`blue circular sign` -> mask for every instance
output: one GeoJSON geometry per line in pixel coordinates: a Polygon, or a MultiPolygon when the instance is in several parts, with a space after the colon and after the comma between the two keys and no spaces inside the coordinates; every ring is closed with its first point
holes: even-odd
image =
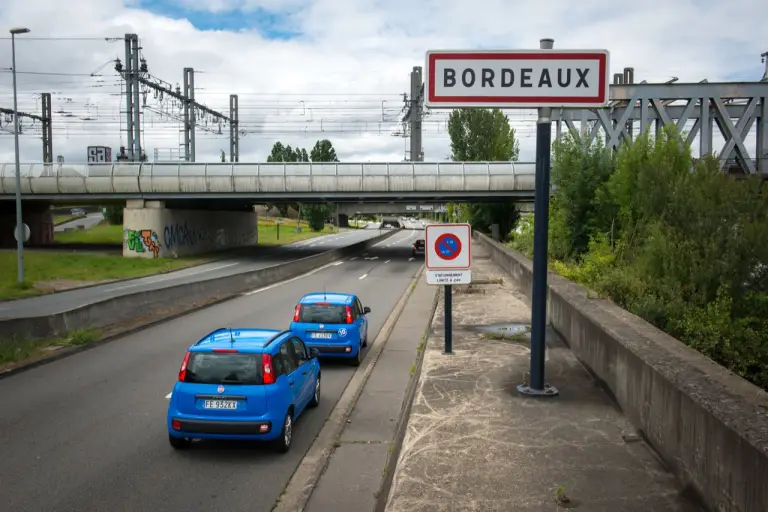
{"type": "Polygon", "coordinates": [[[446,260],[452,260],[459,256],[463,247],[460,240],[454,233],[444,233],[438,237],[434,245],[435,251],[440,258],[446,260]]]}

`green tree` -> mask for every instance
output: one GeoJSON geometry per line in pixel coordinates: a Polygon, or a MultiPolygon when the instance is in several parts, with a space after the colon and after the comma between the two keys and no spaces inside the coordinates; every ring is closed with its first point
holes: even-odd
{"type": "MultiPolygon", "coordinates": [[[[305,149],[301,148],[293,148],[289,145],[286,146],[278,141],[273,146],[270,154],[267,158],[267,162],[310,162],[309,157],[305,149]]],[[[296,203],[280,203],[278,204],[269,204],[266,206],[277,208],[282,216],[286,216],[289,208],[292,207],[298,212],[300,206],[296,203]]]]}
{"type": "MultiPolygon", "coordinates": [[[[451,140],[452,161],[516,161],[519,156],[519,141],[517,141],[515,129],[510,126],[508,118],[498,109],[456,109],[449,115],[448,129],[451,140]]],[[[499,224],[501,236],[506,238],[515,226],[519,218],[519,212],[514,202],[501,202],[499,203],[477,203],[465,205],[462,212],[466,220],[470,222],[474,228],[483,231],[490,231],[490,224],[499,224]]]]}
{"type": "Polygon", "coordinates": [[[310,158],[312,162],[339,162],[334,148],[331,142],[327,139],[322,139],[324,140],[317,141],[310,153],[310,158]]]}
{"type": "Polygon", "coordinates": [[[121,203],[121,205],[108,205],[105,209],[105,220],[111,225],[123,225],[123,219],[124,207],[121,203]]]}
{"type": "MultiPolygon", "coordinates": [[[[323,231],[326,219],[331,216],[334,210],[334,206],[326,203],[318,203],[316,204],[305,204],[301,205],[302,211],[302,216],[306,218],[310,228],[314,231],[323,231]]],[[[316,142],[309,155],[312,162],[339,162],[333,144],[327,138],[316,142]]]]}

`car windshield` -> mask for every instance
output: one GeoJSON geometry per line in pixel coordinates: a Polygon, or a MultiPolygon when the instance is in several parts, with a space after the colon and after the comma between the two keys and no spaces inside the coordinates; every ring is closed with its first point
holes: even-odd
{"type": "Polygon", "coordinates": [[[190,356],[187,367],[185,382],[207,384],[242,384],[253,385],[261,383],[261,371],[260,356],[256,354],[222,353],[193,352],[190,356]]]}
{"type": "Polygon", "coordinates": [[[346,322],[346,309],[344,305],[328,304],[302,304],[300,314],[300,322],[305,323],[322,323],[337,324],[346,322]]]}

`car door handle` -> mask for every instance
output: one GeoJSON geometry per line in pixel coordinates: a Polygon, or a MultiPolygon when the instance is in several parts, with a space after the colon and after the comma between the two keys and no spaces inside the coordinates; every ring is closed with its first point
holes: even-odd
{"type": "Polygon", "coordinates": [[[294,385],[294,381],[292,380],[291,381],[290,379],[289,384],[291,387],[294,385]]]}

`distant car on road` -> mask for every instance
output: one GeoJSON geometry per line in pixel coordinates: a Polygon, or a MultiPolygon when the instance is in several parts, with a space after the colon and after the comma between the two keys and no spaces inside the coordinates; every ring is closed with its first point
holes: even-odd
{"type": "Polygon", "coordinates": [[[355,294],[317,292],[304,295],[296,306],[293,319],[290,325],[291,332],[301,337],[310,348],[317,349],[321,356],[333,356],[347,359],[356,367],[362,362],[362,348],[368,345],[368,316],[372,309],[363,306],[359,298],[355,294]]]}
{"type": "Polygon", "coordinates": [[[425,254],[425,241],[424,239],[420,239],[416,241],[415,241],[412,247],[412,256],[414,257],[418,254],[425,254]]]}
{"type": "Polygon", "coordinates": [[[287,452],[292,445],[293,423],[307,407],[317,407],[320,399],[321,372],[316,350],[308,348],[303,341],[289,331],[266,329],[228,329],[222,328],[212,332],[190,347],[184,357],[167,411],[167,423],[170,445],[176,449],[186,448],[195,439],[251,440],[270,441],[279,452],[287,452]]]}
{"type": "Polygon", "coordinates": [[[76,217],[86,217],[87,213],[84,209],[80,208],[74,208],[70,210],[70,215],[76,217]]]}

